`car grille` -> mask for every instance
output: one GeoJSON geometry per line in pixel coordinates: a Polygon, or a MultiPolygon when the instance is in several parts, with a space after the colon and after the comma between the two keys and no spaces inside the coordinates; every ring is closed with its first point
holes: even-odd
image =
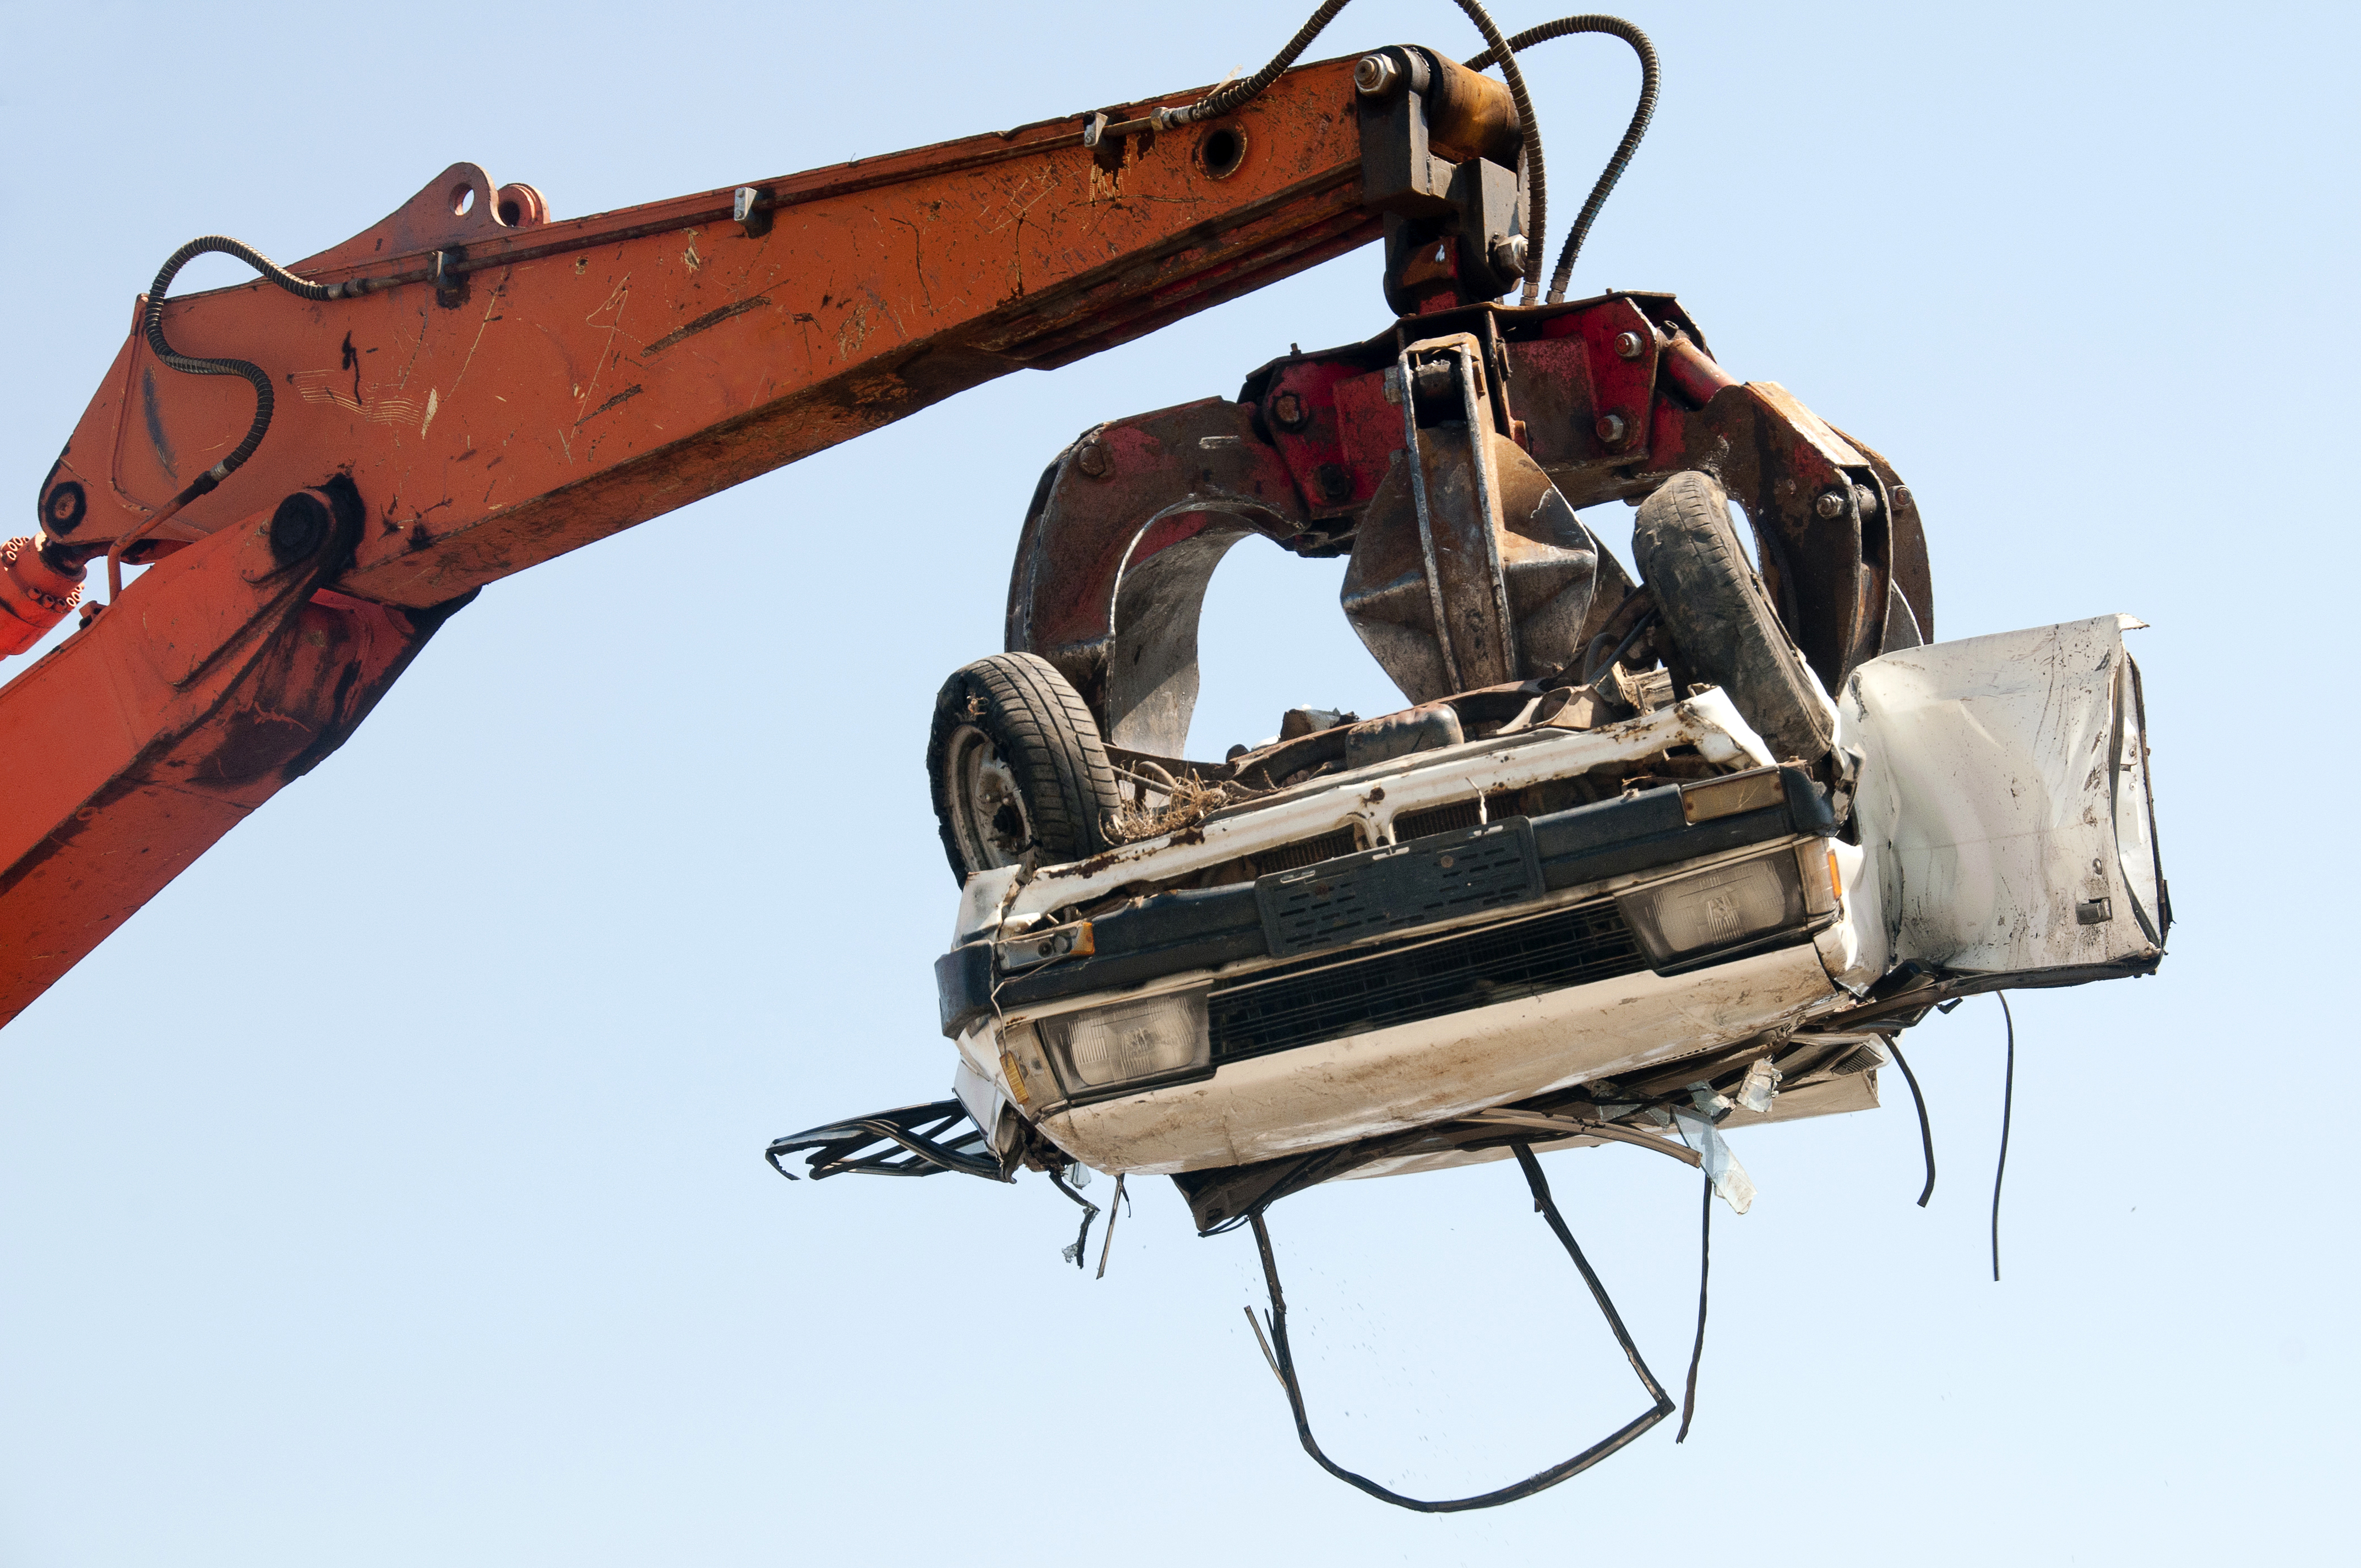
{"type": "MultiPolygon", "coordinates": [[[[1476,798],[1470,798],[1401,814],[1393,819],[1392,828],[1397,841],[1408,841],[1443,832],[1477,826],[1483,814],[1476,798]]],[[[1493,816],[1514,815],[1513,810],[1495,809],[1493,816]]]]}
{"type": "Polygon", "coordinates": [[[1598,903],[1461,935],[1410,943],[1359,958],[1314,959],[1265,972],[1244,984],[1214,992],[1210,1000],[1213,1061],[1236,1060],[1636,972],[1649,968],[1633,935],[1612,903],[1598,903]]]}
{"type": "Polygon", "coordinates": [[[1355,830],[1349,826],[1319,837],[1255,852],[1251,857],[1257,870],[1264,874],[1302,868],[1331,859],[1354,853],[1359,849],[1355,830]]]}

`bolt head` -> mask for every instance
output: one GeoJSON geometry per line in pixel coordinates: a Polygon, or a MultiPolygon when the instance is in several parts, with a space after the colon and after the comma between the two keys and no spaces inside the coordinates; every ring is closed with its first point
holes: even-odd
{"type": "Polygon", "coordinates": [[[1104,478],[1112,470],[1111,455],[1104,442],[1093,439],[1084,443],[1077,455],[1076,463],[1084,474],[1095,478],[1104,478]]]}
{"type": "Polygon", "coordinates": [[[1302,430],[1310,422],[1310,413],[1300,395],[1290,390],[1281,392],[1271,400],[1270,411],[1272,420],[1282,429],[1291,433],[1302,430]]]}
{"type": "Polygon", "coordinates": [[[1619,414],[1609,413],[1599,417],[1596,422],[1595,430],[1598,439],[1607,445],[1620,444],[1625,437],[1628,428],[1626,421],[1619,414]]]}
{"type": "Polygon", "coordinates": [[[1353,79],[1356,92],[1367,97],[1382,97],[1389,93],[1400,78],[1401,71],[1390,56],[1376,52],[1364,58],[1356,65],[1353,79]]]}
{"type": "Polygon", "coordinates": [[[1816,499],[1815,510],[1817,516],[1824,521],[1834,521],[1844,514],[1847,505],[1847,498],[1839,490],[1830,489],[1820,494],[1816,499]]]}
{"type": "Polygon", "coordinates": [[[1646,345],[1640,334],[1627,331],[1619,334],[1614,341],[1615,351],[1622,359],[1631,360],[1639,358],[1644,351],[1646,345]]]}
{"type": "Polygon", "coordinates": [[[1527,240],[1521,236],[1512,236],[1496,239],[1490,248],[1490,260],[1496,270],[1510,276],[1521,278],[1524,274],[1528,252],[1527,240]]]}

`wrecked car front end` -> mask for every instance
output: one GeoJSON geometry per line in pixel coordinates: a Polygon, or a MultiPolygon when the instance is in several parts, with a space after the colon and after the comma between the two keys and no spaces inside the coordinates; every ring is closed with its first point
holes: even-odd
{"type": "MultiPolygon", "coordinates": [[[[1892,654],[1858,670],[1837,709],[1850,776],[1832,790],[1793,762],[1783,766],[1718,690],[1588,730],[1542,722],[1284,788],[1077,863],[981,872],[964,889],[955,944],[936,964],[942,1026],[958,1049],[957,1094],[997,1157],[1016,1156],[1032,1133],[1072,1160],[1105,1172],[1229,1172],[1324,1153],[1329,1179],[1500,1157],[1513,1124],[1482,1115],[1581,1094],[1523,1130],[1597,1142],[1608,1127],[1658,1136],[1650,1105],[1617,1099],[1665,1071],[1730,1095],[1758,1060],[1782,1086],[1739,1123],[1872,1107],[1885,1041],[1938,1001],[1976,990],[2061,983],[2154,968],[2166,916],[2147,795],[2136,674],[2113,618],[1892,654]]],[[[1205,1203],[1201,1225],[1227,1218],[1226,1204],[1205,1203]]]]}

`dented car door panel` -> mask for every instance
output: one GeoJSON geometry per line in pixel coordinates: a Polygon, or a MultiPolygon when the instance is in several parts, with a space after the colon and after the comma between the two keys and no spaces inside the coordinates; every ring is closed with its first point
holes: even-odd
{"type": "Polygon", "coordinates": [[[1882,932],[1894,963],[1915,962],[1927,970],[1999,976],[2097,966],[2150,967],[2161,955],[2166,901],[2157,860],[2136,672],[2122,639],[2130,617],[2111,616],[1889,653],[1855,670],[1839,706],[1839,743],[1862,758],[1853,807],[1876,879],[1882,932]]]}

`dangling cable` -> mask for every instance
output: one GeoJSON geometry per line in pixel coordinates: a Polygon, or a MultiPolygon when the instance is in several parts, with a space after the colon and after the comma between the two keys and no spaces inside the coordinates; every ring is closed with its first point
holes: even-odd
{"type": "MultiPolygon", "coordinates": [[[[1593,188],[1561,253],[1550,280],[1549,302],[1555,303],[1564,298],[1576,258],[1600,209],[1635,153],[1652,120],[1658,97],[1660,73],[1657,55],[1646,35],[1633,24],[1611,16],[1586,15],[1565,17],[1525,30],[1506,40],[1505,49],[1492,49],[1466,62],[1472,69],[1482,70],[1498,61],[1507,73],[1515,71],[1513,54],[1555,38],[1587,33],[1611,35],[1628,43],[1639,56],[1643,76],[1637,105],[1623,137],[1593,188]]],[[[1537,255],[1546,240],[1546,232],[1537,214],[1533,225],[1537,255]]]]}
{"type": "Polygon", "coordinates": [[[1061,1257],[1073,1263],[1079,1270],[1087,1267],[1083,1257],[1089,1230],[1099,1211],[1097,1206],[1083,1197],[1065,1180],[1061,1172],[1054,1161],[1047,1164],[1047,1172],[1054,1187],[1084,1211],[1076,1242],[1061,1251],[1061,1257]]]}
{"type": "Polygon", "coordinates": [[[1890,1036],[1885,1043],[1903,1072],[1913,1095],[1922,1135],[1927,1180],[1916,1201],[1918,1207],[1927,1207],[1936,1183],[1936,1165],[1927,1111],[1918,1082],[1894,1040],[1890,1036]]]}
{"type": "Polygon", "coordinates": [[[1675,1437],[1675,1443],[1685,1442],[1693,1420],[1697,1379],[1707,1323],[1708,1290],[1713,1192],[1712,1178],[1708,1175],[1705,1179],[1701,1239],[1698,1311],[1696,1339],[1687,1373],[1681,1423],[1675,1437]]]}
{"type": "Polygon", "coordinates": [[[1312,1433],[1286,1329],[1287,1311],[1261,1203],[1248,1211],[1268,1289],[1270,1335],[1264,1350],[1287,1393],[1301,1446],[1326,1472],[1380,1500],[1422,1513],[1448,1513],[1497,1506],[1533,1495],[1587,1469],[1626,1446],[1673,1412],[1673,1401],[1653,1377],[1598,1279],[1557,1211],[1542,1171],[1527,1142],[1510,1145],[1527,1179],[1536,1208],[1567,1250],[1642,1386],[1654,1402],[1649,1410],[1573,1457],[1515,1484],[1487,1493],[1455,1499],[1422,1500],[1399,1494],[1328,1459],[1312,1433]]]}
{"type": "Polygon", "coordinates": [[[2004,1117],[1993,1190],[1991,1232],[1993,1281],[2000,1280],[1998,1233],[2002,1183],[2004,1173],[2013,1107],[2014,1048],[2013,1017],[2004,992],[1995,992],[2003,1008],[2007,1032],[2007,1051],[2004,1081],[2004,1117]]]}

